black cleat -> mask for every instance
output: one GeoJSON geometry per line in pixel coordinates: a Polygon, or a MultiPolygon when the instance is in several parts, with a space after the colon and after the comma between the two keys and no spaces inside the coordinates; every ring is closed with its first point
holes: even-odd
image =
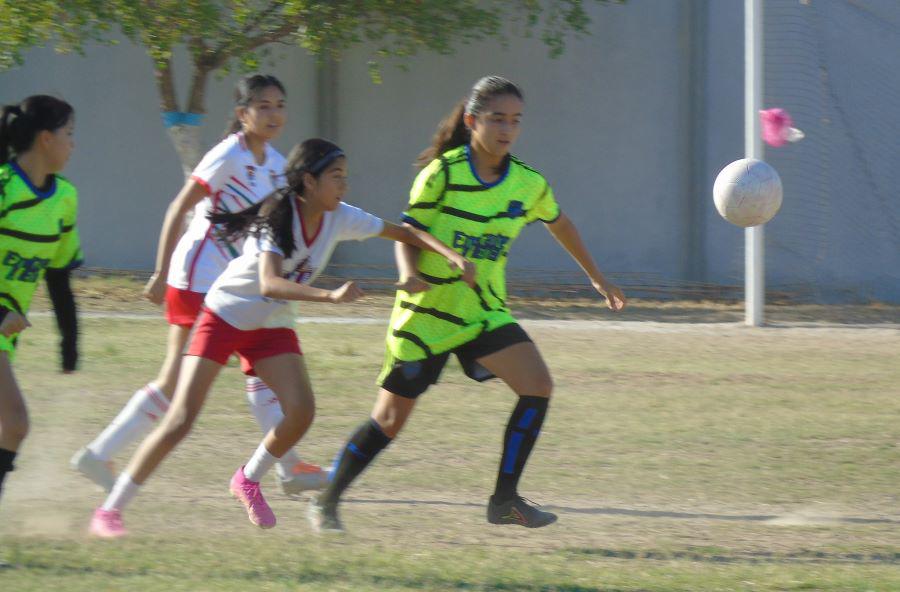
{"type": "Polygon", "coordinates": [[[494,495],[490,497],[487,508],[487,518],[489,523],[504,525],[510,524],[523,526],[529,528],[539,528],[551,524],[557,520],[557,515],[538,509],[537,505],[520,496],[516,496],[509,500],[502,502],[497,502],[494,495]]]}
{"type": "Polygon", "coordinates": [[[337,513],[337,504],[321,504],[317,497],[313,497],[308,508],[308,518],[311,525],[315,532],[325,534],[343,534],[345,531],[337,513]]]}

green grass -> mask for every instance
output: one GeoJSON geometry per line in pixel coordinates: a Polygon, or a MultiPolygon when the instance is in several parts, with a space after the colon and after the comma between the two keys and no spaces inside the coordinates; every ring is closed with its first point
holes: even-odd
{"type": "MultiPolygon", "coordinates": [[[[0,570],[0,590],[521,590],[525,591],[900,590],[900,438],[897,426],[900,335],[888,329],[697,329],[681,324],[677,331],[529,328],[552,369],[557,388],[545,428],[523,480],[522,493],[560,513],[558,524],[536,531],[488,526],[483,505],[493,485],[502,431],[514,398],[501,384],[475,385],[452,363],[438,386],[424,396],[406,430],[349,492],[342,516],[351,534],[339,540],[317,538],[304,522],[305,502],[286,498],[269,482],[266,491],[280,522],[273,531],[256,531],[226,491],[229,476],[254,450],[261,436],[246,407],[239,371],[231,366],[221,375],[194,432],[149,481],[125,517],[133,536],[121,542],[93,541],[84,536],[87,519],[104,496],[66,468],[68,457],[102,428],[133,392],[157,372],[166,328],[160,320],[85,319],[82,371],[72,376],[59,375],[51,319],[39,316],[26,334],[15,366],[32,415],[32,430],[0,502],[0,557],[10,565],[0,570]]],[[[302,325],[299,331],[317,395],[318,416],[298,450],[304,457],[326,464],[371,407],[382,350],[384,326],[302,325]]]]}

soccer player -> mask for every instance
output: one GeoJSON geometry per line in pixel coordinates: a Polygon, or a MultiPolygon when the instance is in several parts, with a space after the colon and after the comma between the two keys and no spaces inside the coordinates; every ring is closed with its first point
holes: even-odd
{"type": "Polygon", "coordinates": [[[229,491],[244,504],[251,522],[264,529],[275,526],[275,516],[262,495],[259,482],[267,471],[301,438],[311,424],[315,408],[312,388],[293,325],[296,313],[291,301],[351,302],[363,294],[352,280],[332,291],[308,286],[326,265],[337,242],[378,237],[412,243],[438,251],[437,260],[448,261],[472,282],[475,269],[465,258],[419,229],[397,226],[341,201],[347,189],[347,158],[337,146],[322,139],[310,139],[295,147],[289,158],[286,188],[276,192],[261,204],[240,213],[210,215],[213,222],[222,225],[225,239],[255,234],[245,242],[243,254],[231,262],[210,289],[188,349],[174,399],[161,425],[145,439],[103,505],[95,511],[90,528],[92,535],[111,539],[125,534],[121,513],[156,467],[189,432],[219,371],[233,352],[241,354],[244,372],[253,371],[275,391],[284,412],[283,419],[269,431],[249,460],[234,472],[229,491]]]}
{"type": "Polygon", "coordinates": [[[58,173],[63,170],[73,150],[74,110],[67,102],[51,96],[34,95],[15,105],[4,106],[0,118],[0,489],[7,473],[12,470],[17,451],[28,431],[28,416],[24,399],[17,385],[11,366],[18,334],[29,326],[26,316],[34,291],[48,269],[62,270],[77,267],[83,259],[76,227],[77,195],[75,187],[58,173]]]}
{"type": "MultiPolygon", "coordinates": [[[[112,457],[132,442],[147,434],[157,419],[166,413],[177,382],[184,348],[191,330],[198,318],[205,293],[230,261],[239,255],[240,245],[216,236],[207,216],[210,212],[230,212],[241,211],[257,203],[283,184],[285,159],[270,143],[281,134],[285,121],[285,93],[282,83],[273,76],[255,74],[245,77],[238,83],[235,94],[235,118],[227,136],[206,154],[167,210],[159,242],[155,271],[145,289],[145,297],[158,304],[165,302],[167,319],[170,326],[165,360],[156,379],[137,390],[122,410],[96,438],[72,457],[71,466],[109,492],[116,480],[110,467],[112,457]],[[182,236],[182,232],[188,212],[193,209],[193,218],[182,236]]],[[[277,468],[283,490],[289,494],[323,486],[328,476],[316,465],[303,462],[292,450],[283,456],[277,468]]],[[[281,421],[282,413],[277,399],[269,388],[256,377],[247,376],[246,392],[251,411],[265,434],[281,421]]]]}
{"type": "Polygon", "coordinates": [[[414,408],[418,396],[436,382],[451,353],[456,355],[469,378],[480,381],[498,376],[519,396],[506,427],[496,487],[486,507],[489,523],[541,527],[556,521],[556,516],[529,503],[518,494],[518,482],[545,419],[552,388],[551,376],[535,344],[517,323],[506,304],[505,266],[511,245],[525,225],[540,220],[581,267],[612,310],[619,311],[626,303],[621,290],[605,279],[582,242],[572,221],[560,211],[547,180],[537,171],[509,153],[519,135],[524,111],[523,94],[515,84],[501,77],[491,76],[480,79],[463,102],[441,123],[423,163],[432,158],[415,179],[403,221],[411,227],[426,230],[471,260],[477,268],[476,285],[469,288],[434,255],[400,244],[397,250],[401,279],[411,286],[417,281],[426,282],[432,289],[415,293],[398,291],[388,332],[386,360],[378,380],[381,387],[370,418],[356,430],[335,462],[330,483],[310,504],[309,519],[318,532],[343,531],[337,509],[342,494],[351,483],[398,434],[414,408]]]}

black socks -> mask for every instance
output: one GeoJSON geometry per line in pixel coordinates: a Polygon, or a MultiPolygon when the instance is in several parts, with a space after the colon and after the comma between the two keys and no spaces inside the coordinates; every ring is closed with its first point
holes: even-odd
{"type": "Polygon", "coordinates": [[[517,485],[531,451],[539,435],[548,408],[549,398],[543,397],[521,396],[510,417],[504,437],[503,452],[494,495],[495,502],[502,502],[511,499],[517,495],[517,485]]]}
{"type": "Polygon", "coordinates": [[[321,504],[333,504],[337,503],[344,490],[358,477],[379,452],[388,446],[392,439],[385,435],[378,424],[371,418],[360,426],[346,444],[334,468],[329,485],[322,493],[319,498],[321,504]]]}

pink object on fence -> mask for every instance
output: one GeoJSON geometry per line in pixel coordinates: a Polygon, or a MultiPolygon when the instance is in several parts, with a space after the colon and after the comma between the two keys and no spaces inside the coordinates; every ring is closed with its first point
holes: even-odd
{"type": "Polygon", "coordinates": [[[765,142],[771,146],[776,147],[782,147],[790,138],[793,121],[789,114],[784,110],[779,107],[760,111],[761,122],[762,126],[762,137],[765,142]]]}

